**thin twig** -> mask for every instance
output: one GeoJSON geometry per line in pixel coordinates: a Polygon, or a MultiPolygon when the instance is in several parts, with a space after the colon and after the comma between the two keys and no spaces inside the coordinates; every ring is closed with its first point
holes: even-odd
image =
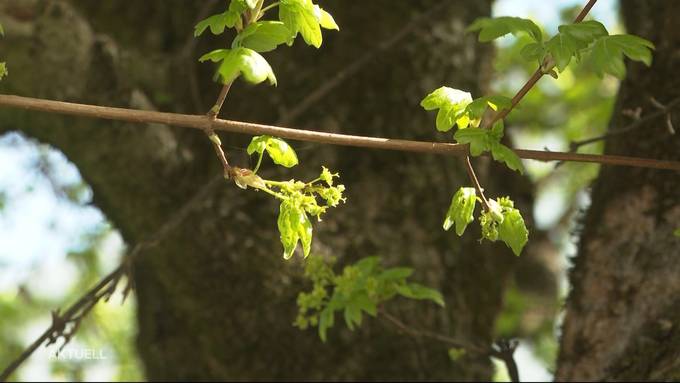
{"type": "Polygon", "coordinates": [[[479,195],[482,200],[484,207],[485,211],[490,211],[490,206],[476,175],[470,161],[470,157],[466,155],[465,159],[465,163],[468,173],[469,177],[473,183],[478,195],[479,195]]]}
{"type": "MultiPolygon", "coordinates": [[[[268,135],[295,140],[347,146],[400,151],[461,156],[468,155],[467,145],[436,142],[417,141],[372,137],[349,135],[285,128],[276,126],[217,119],[212,120],[204,116],[167,113],[152,111],[97,106],[6,95],[0,95],[0,106],[14,107],[30,110],[95,118],[141,123],[155,123],[203,130],[210,129],[250,135],[268,135]]],[[[599,155],[563,152],[553,152],[516,149],[515,153],[521,158],[543,161],[562,161],[585,162],[680,171],[680,162],[611,155],[599,155]]]]}
{"type": "Polygon", "coordinates": [[[214,106],[210,110],[207,114],[209,118],[214,119],[218,116],[232,84],[234,82],[230,82],[224,85],[221,90],[217,100],[214,106]]]}
{"type": "Polygon", "coordinates": [[[499,359],[505,363],[512,382],[519,382],[519,377],[517,365],[514,359],[514,352],[518,344],[516,341],[497,341],[494,345],[494,347],[482,346],[457,339],[441,334],[422,329],[418,329],[408,325],[396,317],[390,314],[380,307],[378,310],[378,315],[395,326],[401,331],[411,336],[418,338],[426,338],[438,341],[453,347],[466,350],[466,351],[481,355],[490,356],[499,359]]]}
{"type": "Polygon", "coordinates": [[[570,151],[574,152],[582,146],[583,146],[614,137],[619,136],[640,128],[646,123],[652,120],[665,115],[669,116],[671,110],[680,105],[680,98],[676,98],[663,107],[659,110],[644,117],[640,118],[623,128],[610,131],[604,134],[586,139],[575,141],[570,144],[570,151]]]}
{"type": "MultiPolygon", "coordinates": [[[[104,277],[92,288],[62,314],[57,311],[53,311],[53,321],[50,327],[46,330],[13,361],[5,369],[0,375],[0,381],[6,381],[21,364],[39,347],[47,341],[48,345],[53,343],[60,337],[64,337],[64,346],[74,335],[80,322],[96,303],[112,295],[121,277],[127,275],[130,279],[129,270],[132,260],[140,256],[142,252],[157,245],[181,223],[199,204],[205,200],[212,191],[222,180],[218,176],[208,183],[164,223],[158,230],[141,242],[134,246],[132,250],[128,253],[123,264],[104,277]],[[67,331],[66,326],[73,323],[76,327],[67,331]]],[[[126,295],[128,289],[127,286],[123,294],[126,295]]]]}

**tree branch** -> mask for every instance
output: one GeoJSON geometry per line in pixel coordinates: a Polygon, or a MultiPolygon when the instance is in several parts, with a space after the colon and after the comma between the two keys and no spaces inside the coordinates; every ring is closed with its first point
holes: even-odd
{"type": "MultiPolygon", "coordinates": [[[[295,140],[347,146],[400,151],[461,156],[469,155],[467,145],[394,139],[349,135],[285,128],[276,126],[218,119],[210,119],[206,116],[178,114],[140,110],[97,106],[6,95],[0,95],[0,106],[11,107],[44,112],[139,123],[155,123],[203,130],[210,129],[250,135],[270,135],[295,140]]],[[[680,162],[621,156],[540,151],[516,149],[515,153],[521,158],[543,161],[562,161],[585,162],[680,171],[680,162]]]]}

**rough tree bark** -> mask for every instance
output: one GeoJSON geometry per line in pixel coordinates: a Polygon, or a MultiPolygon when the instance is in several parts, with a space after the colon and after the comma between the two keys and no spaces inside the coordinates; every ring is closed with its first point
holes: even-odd
{"type": "MultiPolygon", "coordinates": [[[[445,346],[413,340],[374,320],[355,333],[333,328],[327,345],[322,344],[314,331],[302,332],[290,326],[295,314],[295,296],[304,285],[300,277],[301,261],[283,262],[276,226],[277,204],[260,193],[243,192],[227,182],[200,205],[180,227],[134,265],[139,323],[138,347],[149,379],[243,379],[264,378],[347,379],[368,378],[489,379],[492,372],[488,358],[470,356],[455,364],[448,359],[445,346]]],[[[388,265],[411,265],[417,269],[416,278],[443,290],[448,305],[445,311],[424,303],[404,303],[390,306],[403,320],[474,342],[491,342],[494,318],[501,308],[503,287],[516,265],[516,258],[501,244],[478,244],[475,228],[462,239],[441,230],[441,220],[453,191],[468,180],[455,159],[297,144],[303,166],[291,171],[263,170],[271,178],[314,178],[323,164],[339,172],[348,189],[348,204],[330,212],[315,229],[314,253],[338,256],[342,264],[368,255],[381,255],[388,265]]],[[[2,83],[2,92],[71,101],[192,113],[206,113],[220,88],[210,81],[212,67],[194,63],[197,56],[225,39],[201,38],[196,48],[190,33],[203,2],[171,1],[113,2],[13,0],[0,5],[7,36],[2,51],[12,75],[2,83]]],[[[220,169],[207,139],[200,133],[160,126],[141,128],[124,124],[0,110],[1,130],[18,130],[61,149],[77,166],[94,191],[94,201],[121,232],[131,245],[151,234],[220,169]]],[[[474,18],[490,14],[490,1],[452,1],[395,48],[385,52],[299,118],[293,126],[348,133],[429,140],[435,136],[432,117],[417,106],[423,95],[443,84],[470,90],[477,96],[486,82],[491,51],[479,45],[463,30],[474,18]]],[[[253,87],[238,82],[230,92],[222,116],[271,124],[327,79],[404,26],[412,18],[436,5],[437,1],[405,2],[374,0],[358,6],[342,6],[336,2],[323,3],[341,25],[342,33],[327,33],[320,52],[301,45],[268,56],[279,80],[279,88],[253,87]]],[[[505,177],[503,186],[488,179],[485,185],[493,197],[499,193],[513,195],[531,224],[532,191],[526,179],[505,177]]],[[[546,255],[538,233],[524,259],[530,270],[546,255]]],[[[248,137],[222,136],[227,149],[246,147],[248,137]]],[[[482,172],[500,172],[481,159],[477,164],[482,172]]],[[[554,279],[546,283],[554,292],[554,279]]]]}
{"type": "MultiPolygon", "coordinates": [[[[680,184],[677,173],[612,167],[603,169],[593,188],[592,203],[585,219],[577,257],[570,275],[573,288],[568,301],[557,373],[557,380],[680,380],[680,240],[673,236],[673,230],[680,226],[680,184]]],[[[622,9],[628,32],[642,36],[657,44],[652,68],[637,64],[628,66],[628,74],[619,91],[616,110],[611,121],[611,127],[624,126],[629,120],[623,112],[640,108],[643,114],[656,111],[650,97],[664,103],[680,96],[680,77],[676,74],[680,63],[680,34],[676,17],[680,12],[680,2],[669,0],[664,1],[622,0],[622,9]]],[[[606,142],[606,152],[673,160],[680,160],[680,136],[669,132],[664,120],[660,118],[647,124],[637,131],[606,142]]]]}

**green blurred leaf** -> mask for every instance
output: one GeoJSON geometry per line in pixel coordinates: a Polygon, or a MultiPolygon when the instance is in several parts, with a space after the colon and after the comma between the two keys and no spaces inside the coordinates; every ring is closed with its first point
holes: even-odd
{"type": "Polygon", "coordinates": [[[545,55],[545,47],[543,43],[532,42],[526,45],[520,50],[520,54],[525,60],[530,61],[538,61],[542,60],[545,55]]]}
{"type": "Polygon", "coordinates": [[[474,220],[473,215],[477,198],[475,189],[470,187],[461,187],[454,195],[444,221],[443,228],[448,231],[453,224],[455,223],[457,235],[461,236],[464,232],[468,224],[474,220]]]}
{"type": "Polygon", "coordinates": [[[649,66],[651,65],[653,44],[649,41],[639,37],[631,35],[613,35],[600,38],[594,42],[590,58],[596,72],[600,77],[607,73],[622,79],[625,75],[624,55],[635,61],[640,61],[649,66]]]}
{"type": "Polygon", "coordinates": [[[325,343],[327,338],[327,329],[332,327],[334,324],[334,310],[329,307],[327,307],[320,312],[319,319],[318,330],[320,339],[325,343]]]}
{"type": "Polygon", "coordinates": [[[536,42],[542,42],[542,34],[540,29],[533,21],[517,17],[512,17],[505,16],[494,18],[478,18],[468,29],[468,31],[475,31],[479,30],[479,42],[488,42],[511,33],[516,36],[526,33],[536,42]]]}
{"type": "Polygon", "coordinates": [[[424,286],[416,283],[408,283],[408,284],[397,286],[397,290],[398,294],[408,298],[422,300],[428,300],[432,301],[440,306],[444,307],[445,303],[442,295],[439,291],[424,286]]]}
{"type": "Polygon", "coordinates": [[[574,56],[578,56],[580,51],[588,47],[592,42],[601,37],[609,35],[606,29],[601,23],[592,20],[574,24],[562,25],[559,28],[559,33],[549,40],[546,44],[547,51],[551,53],[556,65],[560,72],[563,72],[574,56]]]}
{"type": "Polygon", "coordinates": [[[407,278],[411,276],[413,272],[413,268],[401,267],[391,268],[383,271],[378,277],[379,279],[384,280],[402,280],[407,278]]]}
{"type": "Polygon", "coordinates": [[[679,228],[675,230],[673,234],[675,235],[673,236],[680,237],[680,228],[679,228]]]}

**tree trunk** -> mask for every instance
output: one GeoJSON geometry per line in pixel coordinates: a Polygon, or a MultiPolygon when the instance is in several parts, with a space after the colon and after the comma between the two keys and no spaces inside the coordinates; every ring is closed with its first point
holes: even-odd
{"type": "MultiPolygon", "coordinates": [[[[328,344],[321,343],[314,331],[302,332],[291,326],[296,311],[295,298],[304,285],[300,260],[283,261],[276,226],[277,204],[262,193],[243,191],[228,182],[212,192],[170,236],[148,251],[134,264],[139,326],[138,348],[149,379],[490,379],[492,372],[488,357],[471,355],[455,363],[449,360],[445,346],[399,336],[394,329],[373,319],[353,334],[340,325],[330,331],[328,344]]],[[[316,178],[322,164],[339,171],[348,191],[348,203],[329,212],[315,228],[313,253],[338,256],[341,264],[380,254],[388,265],[414,266],[417,280],[441,289],[447,300],[446,311],[425,303],[394,303],[386,307],[407,322],[473,342],[491,342],[494,320],[500,309],[504,285],[517,260],[502,244],[478,244],[479,229],[471,229],[462,239],[441,230],[441,221],[455,189],[468,183],[465,173],[454,158],[297,144],[302,166],[284,171],[264,165],[266,178],[316,178]]],[[[3,84],[6,93],[98,104],[194,113],[206,113],[220,89],[210,79],[213,67],[195,62],[199,54],[218,47],[218,39],[201,38],[195,47],[191,34],[200,7],[210,3],[162,0],[106,3],[14,0],[0,6],[7,33],[6,57],[11,75],[3,84]]],[[[59,148],[79,167],[85,180],[93,187],[95,201],[131,245],[145,239],[172,217],[174,212],[221,170],[208,141],[201,133],[160,126],[152,127],[1,110],[2,130],[17,129],[59,148]]],[[[481,94],[490,61],[490,50],[480,46],[463,30],[474,18],[490,14],[490,1],[451,1],[392,49],[387,50],[294,121],[295,127],[355,134],[429,140],[436,136],[433,117],[418,106],[423,95],[444,84],[481,94]]],[[[413,17],[438,5],[438,1],[402,2],[375,0],[354,7],[324,2],[343,30],[324,34],[324,45],[318,52],[300,43],[267,56],[279,79],[279,88],[252,87],[237,81],[229,95],[221,116],[268,124],[285,117],[301,99],[365,53],[391,37],[413,17]]],[[[490,195],[513,194],[531,224],[532,193],[527,180],[517,176],[502,185],[485,176],[490,195]]],[[[248,137],[225,135],[221,138],[231,153],[247,145],[248,137]]],[[[477,162],[482,174],[491,168],[485,159],[477,162]]],[[[237,165],[248,166],[242,156],[231,155],[237,165]]]]}
{"type": "MultiPolygon", "coordinates": [[[[586,216],[577,256],[570,276],[573,288],[568,301],[557,373],[557,380],[680,380],[680,261],[680,240],[673,236],[673,229],[680,227],[680,199],[678,174],[672,172],[614,167],[604,167],[594,186],[591,207],[586,216]]],[[[680,2],[668,0],[664,1],[622,0],[622,8],[628,32],[650,39],[657,46],[651,68],[636,64],[628,66],[628,74],[619,91],[616,110],[610,125],[612,131],[630,122],[623,112],[640,108],[643,116],[656,110],[650,98],[666,103],[680,96],[680,77],[676,74],[680,63],[680,33],[675,15],[680,14],[680,2]]],[[[662,117],[630,133],[607,141],[605,152],[680,161],[680,136],[670,133],[662,117]]]]}

